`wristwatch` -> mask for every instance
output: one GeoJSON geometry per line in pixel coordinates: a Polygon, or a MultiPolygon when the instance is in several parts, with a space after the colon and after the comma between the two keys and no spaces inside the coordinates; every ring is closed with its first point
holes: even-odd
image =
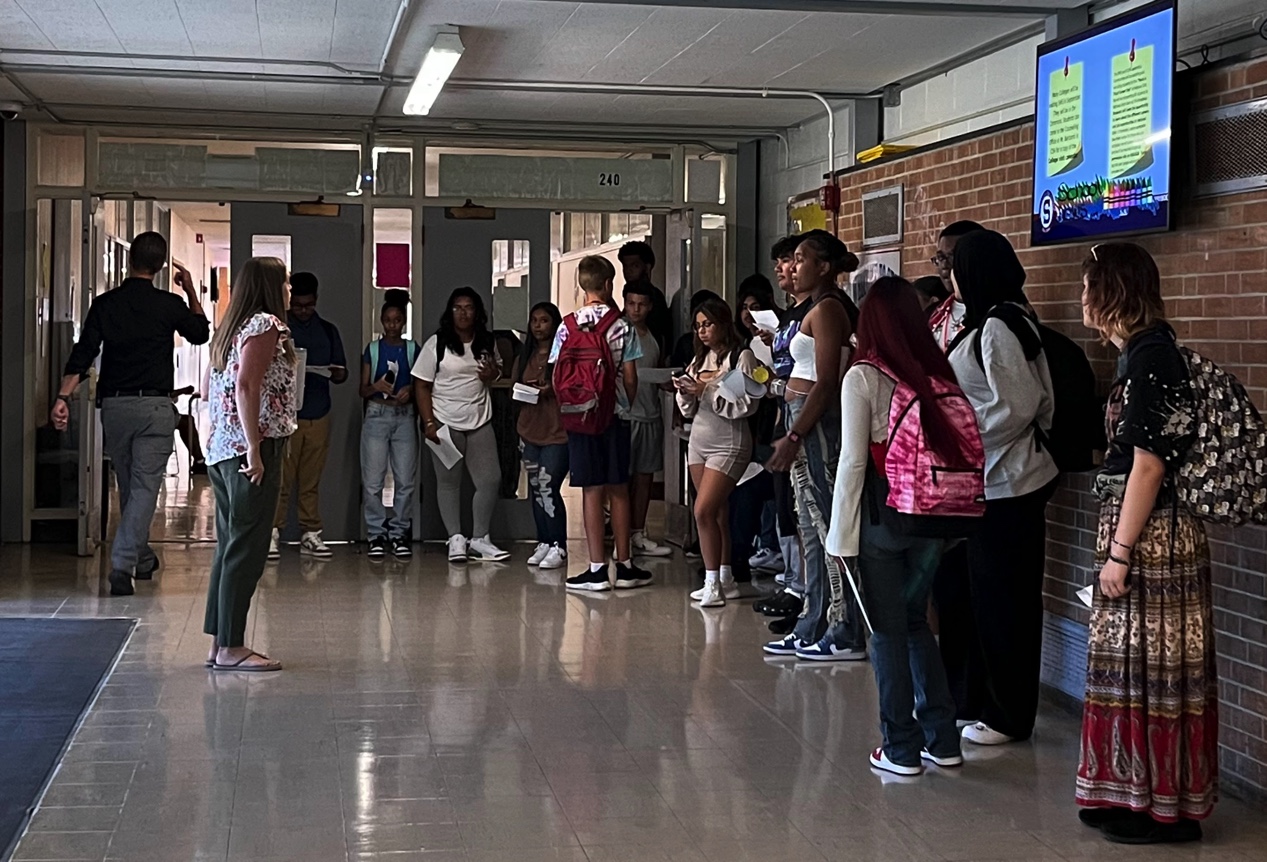
{"type": "Polygon", "coordinates": [[[72,404],[71,399],[69,396],[59,393],[54,399],[66,403],[68,407],[72,404]]]}

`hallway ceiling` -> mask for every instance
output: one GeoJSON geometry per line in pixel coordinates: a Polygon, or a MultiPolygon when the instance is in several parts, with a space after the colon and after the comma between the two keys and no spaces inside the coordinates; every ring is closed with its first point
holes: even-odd
{"type": "MultiPolygon", "coordinates": [[[[33,97],[67,120],[121,119],[144,123],[194,122],[215,126],[252,115],[292,115],[274,124],[354,125],[377,116],[385,127],[415,125],[400,114],[407,87],[439,25],[457,25],[467,49],[454,74],[457,79],[785,88],[865,94],[1041,22],[1046,10],[1076,5],[1082,0],[922,0],[915,15],[909,3],[814,0],[724,0],[714,3],[665,0],[664,5],[553,0],[271,0],[0,0],[0,62],[13,80],[0,79],[0,99],[28,101],[33,97]],[[393,43],[393,25],[403,7],[402,24],[393,43]],[[851,12],[811,11],[834,7],[863,8],[851,12]],[[90,52],[109,56],[69,55],[43,52],[90,52]],[[981,9],[1006,5],[1001,14],[981,9]]],[[[470,90],[450,85],[424,125],[443,128],[455,121],[592,126],[677,126],[702,129],[783,127],[820,113],[811,101],[470,90]]]]}

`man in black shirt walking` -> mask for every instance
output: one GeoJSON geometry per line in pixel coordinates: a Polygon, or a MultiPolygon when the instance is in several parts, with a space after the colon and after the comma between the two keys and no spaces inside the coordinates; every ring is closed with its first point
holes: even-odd
{"type": "Polygon", "coordinates": [[[132,578],[150,579],[160,563],[147,541],[166,465],[173,451],[177,418],[171,395],[174,388],[173,337],[177,332],[193,345],[206,344],[210,335],[209,322],[199,302],[191,273],[179,267],[174,280],[185,292],[188,305],[172,293],[155,288],[153,280],[167,262],[167,243],[159,233],[145,232],[134,238],[129,252],[130,278],[92,302],[80,337],[70,355],[51,415],[53,427],[64,431],[69,421],[69,400],[99,354],[103,354],[97,393],[104,435],[102,443],[114,466],[122,511],[112,550],[111,595],[132,595],[132,578]]]}

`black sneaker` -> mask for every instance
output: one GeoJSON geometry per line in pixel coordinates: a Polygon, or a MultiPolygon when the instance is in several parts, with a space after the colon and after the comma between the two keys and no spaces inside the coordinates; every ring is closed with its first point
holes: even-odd
{"type": "Polygon", "coordinates": [[[1202,840],[1202,828],[1197,821],[1189,819],[1181,819],[1173,823],[1161,823],[1144,813],[1138,812],[1129,818],[1112,820],[1101,825],[1101,833],[1109,842],[1132,845],[1138,845],[1188,842],[1202,840]]]}
{"type": "Polygon", "coordinates": [[[376,560],[380,560],[384,558],[387,548],[387,541],[385,537],[380,536],[369,539],[368,554],[369,558],[376,560]]]}
{"type": "Polygon", "coordinates": [[[773,619],[768,624],[768,628],[770,632],[776,635],[784,635],[791,634],[799,621],[799,616],[788,616],[773,619]]]}
{"type": "Polygon", "coordinates": [[[131,574],[121,570],[112,570],[108,578],[110,586],[110,595],[115,596],[130,596],[134,594],[134,591],[131,574]]]}
{"type": "Polygon", "coordinates": [[[640,568],[631,562],[627,564],[616,562],[616,571],[615,588],[619,590],[645,587],[653,584],[653,577],[650,572],[640,568]]]}
{"type": "Polygon", "coordinates": [[[755,612],[768,616],[783,617],[794,615],[799,616],[804,606],[804,600],[800,597],[786,591],[781,591],[773,596],[756,601],[753,606],[755,612]]]}
{"type": "Polygon", "coordinates": [[[143,571],[138,567],[134,576],[136,580],[151,580],[156,572],[158,572],[161,566],[160,560],[155,556],[150,567],[143,571]]]}
{"type": "Polygon", "coordinates": [[[412,549],[410,544],[404,537],[398,537],[393,539],[391,543],[394,556],[401,559],[406,559],[412,557],[412,549]]]}
{"type": "Polygon", "coordinates": [[[611,589],[608,567],[604,566],[600,571],[594,571],[588,567],[585,571],[566,580],[565,585],[568,590],[572,590],[592,592],[603,592],[611,589]]]}

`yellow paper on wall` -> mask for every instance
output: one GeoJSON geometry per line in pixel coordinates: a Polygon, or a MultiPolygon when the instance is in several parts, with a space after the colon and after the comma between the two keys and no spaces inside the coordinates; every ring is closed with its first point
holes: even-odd
{"type": "Polygon", "coordinates": [[[1066,59],[1064,67],[1052,73],[1049,79],[1050,96],[1047,123],[1047,176],[1052,177],[1074,169],[1082,163],[1083,157],[1082,137],[1083,77],[1084,63],[1070,63],[1066,59]]]}
{"type": "Polygon", "coordinates": [[[1130,51],[1113,57],[1111,89],[1108,174],[1114,178],[1128,176],[1148,166],[1151,162],[1151,147],[1147,141],[1151,134],[1154,47],[1150,45],[1137,47],[1133,39],[1130,51]]]}

